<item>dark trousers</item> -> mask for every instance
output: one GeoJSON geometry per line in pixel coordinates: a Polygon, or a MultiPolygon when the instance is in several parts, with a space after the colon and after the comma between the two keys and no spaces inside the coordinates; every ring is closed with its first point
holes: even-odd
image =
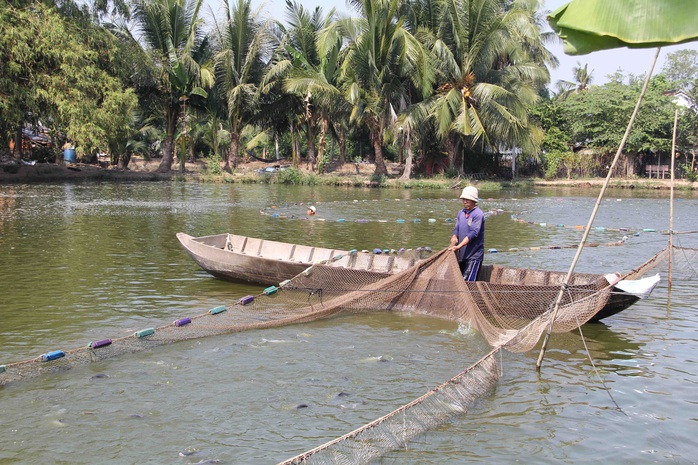
{"type": "Polygon", "coordinates": [[[459,262],[461,272],[465,281],[475,281],[481,265],[483,259],[472,259],[459,262]]]}

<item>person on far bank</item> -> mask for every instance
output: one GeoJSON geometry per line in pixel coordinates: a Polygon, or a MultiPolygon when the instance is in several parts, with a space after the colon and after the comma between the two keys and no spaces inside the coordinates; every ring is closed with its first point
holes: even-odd
{"type": "Polygon", "coordinates": [[[477,206],[478,198],[478,190],[472,186],[468,186],[463,189],[460,199],[462,199],[464,208],[458,212],[449,250],[456,251],[461,271],[465,281],[475,281],[484,256],[485,220],[483,211],[477,206]]]}

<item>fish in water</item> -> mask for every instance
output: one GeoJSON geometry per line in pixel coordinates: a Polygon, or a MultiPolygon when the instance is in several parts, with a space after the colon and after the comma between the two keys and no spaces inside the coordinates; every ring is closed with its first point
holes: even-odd
{"type": "Polygon", "coordinates": [[[262,343],[281,344],[287,343],[291,343],[293,341],[288,340],[276,339],[270,339],[262,338],[261,341],[262,343]]]}
{"type": "Polygon", "coordinates": [[[179,452],[179,456],[182,457],[189,456],[194,454],[198,452],[198,449],[191,447],[189,447],[183,451],[179,452]]]}
{"type": "Polygon", "coordinates": [[[310,407],[306,404],[299,404],[294,408],[298,409],[302,409],[310,407]]]}
{"type": "Polygon", "coordinates": [[[101,373],[94,375],[90,377],[91,381],[93,379],[104,379],[109,378],[109,375],[108,375],[104,373],[101,373]]]}
{"type": "Polygon", "coordinates": [[[392,360],[392,357],[386,356],[381,355],[381,356],[368,357],[361,360],[363,362],[388,362],[392,360]]]}

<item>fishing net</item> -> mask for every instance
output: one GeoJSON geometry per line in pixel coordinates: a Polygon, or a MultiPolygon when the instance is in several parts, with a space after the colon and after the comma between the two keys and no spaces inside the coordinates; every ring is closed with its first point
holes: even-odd
{"type": "MultiPolygon", "coordinates": [[[[34,359],[0,366],[0,385],[70,368],[80,365],[183,340],[302,323],[339,314],[382,311],[412,312],[446,319],[476,328],[492,347],[492,351],[460,374],[416,400],[353,432],[283,463],[351,464],[364,463],[405,444],[411,438],[465,412],[474,401],[492,390],[499,377],[495,354],[502,349],[522,353],[533,348],[550,326],[550,316],[562,289],[562,294],[556,318],[552,326],[552,332],[570,331],[609,308],[628,306],[627,295],[613,286],[621,278],[637,278],[668,259],[666,248],[626,276],[609,276],[577,273],[563,286],[566,273],[501,267],[493,265],[483,267],[479,282],[464,282],[453,252],[444,250],[396,274],[347,269],[337,265],[341,257],[313,265],[292,279],[266,289],[258,295],[245,297],[231,305],[216,307],[203,314],[182,318],[168,325],[141,330],[128,337],[95,341],[73,350],[48,352],[34,359]]],[[[696,264],[697,249],[674,248],[674,269],[682,269],[684,260],[696,264]]]]}
{"type": "Polygon", "coordinates": [[[362,464],[369,463],[391,451],[403,447],[413,438],[445,423],[455,417],[466,413],[474,401],[487,395],[493,390],[499,379],[499,373],[496,356],[500,349],[495,349],[476,363],[456,376],[406,405],[345,435],[316,448],[280,463],[277,465],[314,464],[321,465],[348,464],[362,464]]]}
{"type": "Polygon", "coordinates": [[[690,279],[698,277],[698,249],[694,248],[678,247],[671,248],[673,249],[664,249],[664,256],[662,257],[664,261],[670,261],[670,267],[672,275],[679,279],[690,279]],[[671,257],[669,257],[670,250],[671,250],[671,257]]]}

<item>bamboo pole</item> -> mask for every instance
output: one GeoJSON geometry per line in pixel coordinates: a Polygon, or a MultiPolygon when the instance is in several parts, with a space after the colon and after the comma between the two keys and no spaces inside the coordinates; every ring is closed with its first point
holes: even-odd
{"type": "Polygon", "coordinates": [[[678,117],[678,108],[675,111],[675,116],[672,141],[671,164],[671,178],[670,201],[670,214],[669,237],[669,251],[668,274],[668,289],[669,295],[668,299],[670,300],[670,295],[672,284],[672,273],[673,251],[674,218],[674,195],[675,173],[676,141],[678,117]]]}
{"type": "Polygon", "coordinates": [[[536,365],[537,372],[541,370],[540,369],[547,345],[549,341],[555,319],[563,296],[568,287],[570,279],[573,273],[587,239],[597,212],[604,196],[614,169],[619,159],[626,142],[644,96],[648,87],[652,73],[657,61],[661,48],[657,48],[657,50],[653,60],[639,97],[621,142],[610,167],[604,183],[600,192],[578,248],[569,270],[562,284],[556,300],[548,328],[536,365]]]}

